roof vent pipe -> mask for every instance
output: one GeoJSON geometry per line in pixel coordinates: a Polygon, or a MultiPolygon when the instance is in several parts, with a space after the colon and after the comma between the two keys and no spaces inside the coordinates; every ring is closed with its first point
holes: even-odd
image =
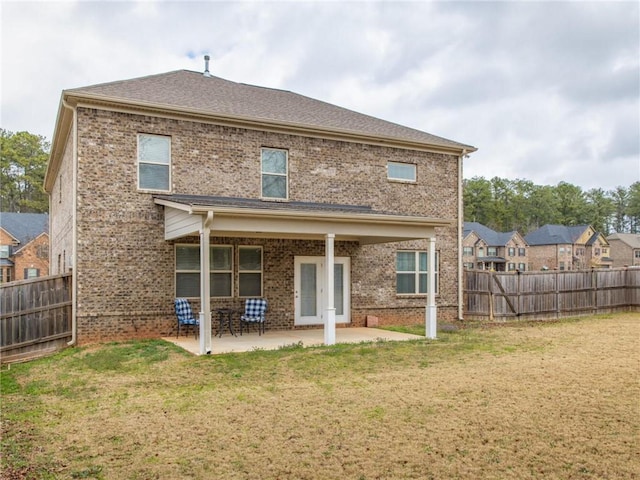
{"type": "Polygon", "coordinates": [[[211,77],[211,75],[209,71],[209,63],[210,57],[209,55],[205,55],[204,57],[205,63],[205,70],[203,75],[206,77],[211,77]]]}

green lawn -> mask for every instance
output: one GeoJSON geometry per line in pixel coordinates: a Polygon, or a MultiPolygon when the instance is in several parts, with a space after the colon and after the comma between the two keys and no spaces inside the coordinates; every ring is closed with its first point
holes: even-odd
{"type": "Polygon", "coordinates": [[[439,339],[303,348],[297,345],[278,350],[195,357],[164,341],[124,343],[69,349],[49,358],[2,367],[2,479],[167,479],[190,478],[215,479],[505,479],[640,479],[639,450],[640,414],[640,314],[619,314],[548,323],[511,324],[505,327],[465,329],[439,333],[439,339]]]}

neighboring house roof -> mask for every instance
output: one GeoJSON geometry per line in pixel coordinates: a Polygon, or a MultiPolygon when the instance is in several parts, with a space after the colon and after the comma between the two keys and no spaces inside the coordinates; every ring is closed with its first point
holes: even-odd
{"type": "Polygon", "coordinates": [[[206,76],[199,72],[179,70],[160,74],[66,90],[63,94],[78,97],[90,97],[95,100],[118,101],[135,105],[166,108],[232,119],[301,127],[323,131],[342,132],[371,137],[379,137],[466,150],[468,154],[476,148],[418,130],[390,122],[288,91],[239,83],[212,76],[206,76]]]}
{"type": "Polygon", "coordinates": [[[466,238],[471,232],[475,232],[481,240],[482,239],[489,246],[505,246],[517,233],[517,231],[505,232],[497,232],[482,224],[477,222],[464,222],[463,238],[466,238]]]}
{"type": "MultiPolygon", "coordinates": [[[[589,225],[569,226],[547,224],[540,228],[528,234],[524,237],[525,241],[531,246],[544,245],[569,244],[574,244],[577,239],[590,227],[589,225]]],[[[598,233],[594,236],[597,238],[598,233]]]]}
{"type": "Polygon", "coordinates": [[[23,246],[33,239],[43,233],[48,233],[48,214],[26,213],[0,212],[0,227],[2,228],[19,242],[19,246],[23,246]]]}
{"type": "Polygon", "coordinates": [[[615,240],[619,240],[623,242],[632,248],[640,249],[640,234],[615,233],[606,237],[608,241],[615,240]]]}

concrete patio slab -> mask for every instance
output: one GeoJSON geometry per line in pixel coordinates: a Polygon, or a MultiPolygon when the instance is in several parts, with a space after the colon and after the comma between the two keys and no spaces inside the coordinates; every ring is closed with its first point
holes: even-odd
{"type": "MultiPolygon", "coordinates": [[[[269,331],[259,337],[258,332],[245,333],[236,337],[230,334],[225,334],[221,337],[212,337],[212,354],[217,354],[235,352],[245,352],[259,349],[266,350],[275,350],[282,347],[300,344],[305,347],[316,345],[322,345],[324,341],[324,329],[315,329],[311,330],[269,331]]],[[[424,336],[396,332],[373,328],[340,328],[336,329],[336,343],[356,343],[381,340],[390,341],[397,341],[417,339],[424,339],[424,336]]],[[[169,337],[162,339],[175,344],[195,355],[199,355],[199,339],[189,336],[169,337]]]]}

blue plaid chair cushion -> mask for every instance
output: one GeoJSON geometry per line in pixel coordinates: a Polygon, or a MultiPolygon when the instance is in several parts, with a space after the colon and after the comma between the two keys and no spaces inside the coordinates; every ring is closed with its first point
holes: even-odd
{"type": "Polygon", "coordinates": [[[184,298],[177,298],[175,301],[175,309],[177,318],[180,325],[199,325],[199,321],[194,317],[190,304],[188,300],[184,298]]]}
{"type": "Polygon", "coordinates": [[[261,323],[265,321],[265,312],[267,308],[267,301],[264,299],[258,299],[254,298],[252,299],[247,299],[245,303],[245,313],[241,316],[241,320],[245,322],[257,322],[261,323]]]}

